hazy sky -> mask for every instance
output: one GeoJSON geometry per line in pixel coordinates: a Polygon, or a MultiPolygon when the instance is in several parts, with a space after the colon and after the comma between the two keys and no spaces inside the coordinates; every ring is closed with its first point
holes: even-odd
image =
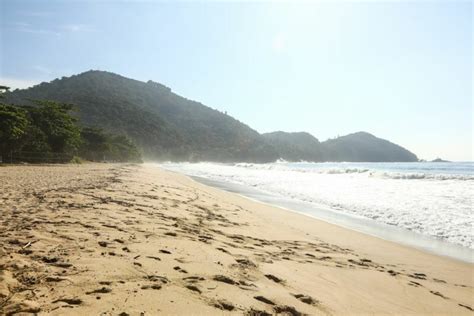
{"type": "Polygon", "coordinates": [[[288,3],[282,2],[214,2],[72,1],[42,1],[0,0],[1,45],[0,52],[0,84],[23,87],[92,69],[106,70],[139,80],[153,79],[170,87],[177,93],[228,113],[261,132],[278,130],[310,132],[321,140],[363,130],[399,144],[414,152],[421,158],[432,159],[438,157],[455,160],[473,160],[473,145],[472,28],[473,4],[469,1],[340,1],[288,3]]]}

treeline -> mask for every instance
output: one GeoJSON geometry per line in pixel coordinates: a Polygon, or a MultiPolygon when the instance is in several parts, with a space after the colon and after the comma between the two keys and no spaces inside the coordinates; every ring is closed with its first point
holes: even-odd
{"type": "Polygon", "coordinates": [[[22,106],[0,103],[0,156],[3,162],[59,162],[63,163],[83,159],[93,161],[115,161],[119,162],[134,161],[141,161],[141,156],[136,146],[126,136],[113,135],[105,133],[99,128],[81,127],[71,113],[73,105],[49,101],[34,101],[32,106],[22,106]]]}
{"type": "Polygon", "coordinates": [[[45,99],[65,103],[73,103],[78,109],[77,116],[81,123],[87,126],[99,126],[106,131],[116,134],[127,134],[140,149],[144,157],[149,160],[241,162],[239,161],[266,162],[274,161],[279,158],[273,147],[267,144],[258,132],[231,117],[197,102],[192,101],[175,94],[167,87],[151,81],[145,83],[103,71],[90,71],[81,74],[63,78],[40,84],[31,88],[7,93],[5,98],[12,104],[26,104],[32,99],[45,99]]]}
{"type": "MultiPolygon", "coordinates": [[[[261,134],[234,118],[197,102],[182,97],[172,92],[170,88],[151,81],[143,82],[126,78],[116,74],[100,71],[89,71],[84,73],[42,83],[33,87],[4,94],[8,104],[31,105],[29,100],[52,100],[62,103],[73,103],[78,111],[75,115],[84,126],[100,126],[103,130],[113,134],[125,134],[137,145],[145,159],[163,161],[207,161],[230,162],[273,162],[280,158],[290,161],[365,161],[363,162],[418,161],[416,155],[397,145],[367,133],[357,133],[322,142],[308,133],[292,133],[280,132],[261,134]]],[[[100,159],[100,154],[94,154],[92,159],[100,159]]]]}

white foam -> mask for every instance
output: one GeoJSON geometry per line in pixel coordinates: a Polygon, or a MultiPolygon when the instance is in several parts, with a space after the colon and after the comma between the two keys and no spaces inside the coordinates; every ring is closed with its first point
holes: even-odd
{"type": "Polygon", "coordinates": [[[474,176],[471,172],[455,171],[450,174],[445,166],[435,172],[424,165],[414,168],[410,165],[386,165],[382,168],[378,165],[362,164],[291,164],[280,162],[271,164],[261,164],[241,163],[233,165],[228,164],[200,163],[195,164],[187,163],[174,164],[170,163],[162,165],[166,168],[182,172],[186,174],[216,180],[236,183],[257,188],[268,193],[322,206],[336,211],[367,218],[383,223],[400,227],[473,249],[473,229],[474,217],[473,210],[474,176]],[[392,171],[382,170],[391,167],[392,171]]]}

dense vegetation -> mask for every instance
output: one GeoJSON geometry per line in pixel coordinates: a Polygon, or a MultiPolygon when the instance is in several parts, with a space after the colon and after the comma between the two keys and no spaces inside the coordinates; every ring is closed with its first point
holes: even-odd
{"type": "Polygon", "coordinates": [[[288,161],[325,161],[326,157],[319,140],[310,134],[305,132],[289,133],[279,131],[277,132],[262,134],[266,139],[278,152],[279,157],[288,161]]]}
{"type": "Polygon", "coordinates": [[[324,150],[331,161],[371,162],[414,162],[418,161],[417,156],[404,148],[400,146],[383,139],[378,138],[366,132],[358,132],[326,141],[322,143],[324,150]]]}
{"type": "Polygon", "coordinates": [[[175,160],[251,161],[272,161],[278,158],[275,150],[255,131],[230,116],[196,102],[188,100],[175,94],[168,88],[160,84],[150,81],[146,83],[130,79],[111,73],[99,71],[90,71],[82,74],[42,84],[26,90],[19,90],[8,94],[8,101],[21,104],[30,99],[42,99],[74,104],[78,107],[77,117],[84,126],[99,126],[108,132],[124,134],[134,141],[142,150],[147,159],[175,160]]]}
{"type": "Polygon", "coordinates": [[[69,162],[76,156],[89,160],[98,161],[106,160],[111,161],[140,161],[140,155],[137,149],[128,138],[121,136],[114,136],[106,134],[99,129],[82,128],[77,124],[76,119],[70,114],[73,109],[73,105],[49,101],[34,101],[33,105],[21,106],[0,103],[0,156],[4,162],[69,162]]]}
{"type": "MultiPolygon", "coordinates": [[[[244,161],[255,162],[270,162],[281,158],[292,161],[417,161],[416,156],[399,146],[365,133],[357,133],[320,143],[316,138],[307,133],[290,133],[278,132],[261,135],[251,128],[228,115],[173,93],[170,88],[152,81],[143,82],[126,78],[112,73],[100,71],[90,71],[66,78],[65,77],[24,90],[17,90],[6,94],[9,102],[15,104],[24,104],[32,99],[51,100],[77,106],[76,116],[83,126],[98,126],[108,133],[125,135],[139,147],[145,158],[150,159],[184,161],[209,161],[232,162],[244,161]]],[[[83,130],[83,138],[88,136],[83,130]]]]}
{"type": "Polygon", "coordinates": [[[290,161],[329,161],[340,162],[344,161],[357,162],[404,162],[418,161],[417,156],[402,147],[385,140],[376,137],[366,132],[359,132],[321,142],[311,135],[307,133],[295,133],[275,132],[262,135],[277,148],[280,158],[290,161]]]}

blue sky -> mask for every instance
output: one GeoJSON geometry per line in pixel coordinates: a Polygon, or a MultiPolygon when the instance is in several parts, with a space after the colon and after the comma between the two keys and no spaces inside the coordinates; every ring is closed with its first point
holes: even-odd
{"type": "Polygon", "coordinates": [[[0,82],[14,87],[23,87],[92,69],[106,70],[139,80],[153,80],[165,84],[179,94],[230,114],[262,133],[277,130],[310,132],[321,140],[362,130],[390,140],[412,150],[421,158],[432,159],[438,156],[454,160],[473,160],[472,39],[473,4],[469,1],[377,1],[251,2],[222,2],[62,1],[45,1],[1,0],[0,82]]]}

